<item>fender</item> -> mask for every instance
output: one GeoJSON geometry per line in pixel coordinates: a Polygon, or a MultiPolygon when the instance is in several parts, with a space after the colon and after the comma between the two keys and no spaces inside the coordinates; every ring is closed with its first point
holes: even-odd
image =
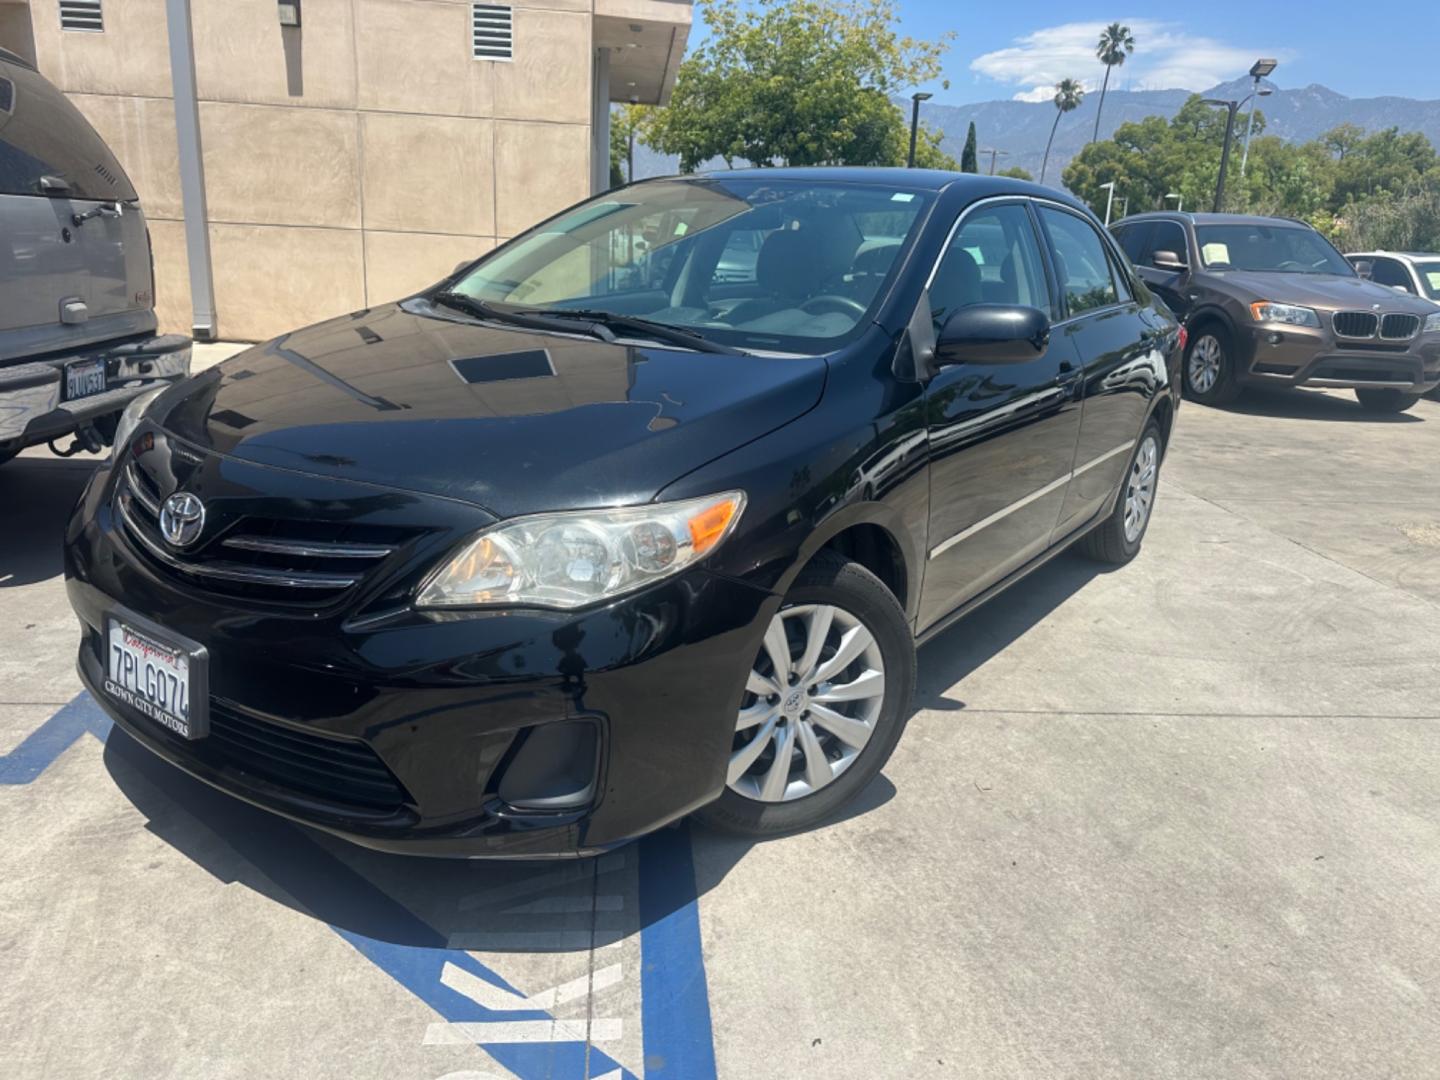
{"type": "Polygon", "coordinates": [[[918,547],[897,510],[881,502],[863,500],[841,505],[815,523],[809,535],[801,545],[795,558],[776,583],[775,590],[781,597],[789,590],[795,579],[815,554],[847,529],[859,525],[874,525],[885,532],[899,553],[906,595],[900,600],[911,622],[917,615],[921,576],[917,568],[923,568],[923,545],[918,547]]]}

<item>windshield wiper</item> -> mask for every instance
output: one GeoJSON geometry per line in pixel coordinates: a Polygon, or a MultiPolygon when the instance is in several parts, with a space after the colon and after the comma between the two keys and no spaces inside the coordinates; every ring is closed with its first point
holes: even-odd
{"type": "Polygon", "coordinates": [[[615,330],[636,334],[695,351],[730,354],[737,351],[719,344],[694,331],[638,316],[593,309],[546,309],[536,313],[545,318],[582,320],[615,330]]]}
{"type": "Polygon", "coordinates": [[[432,303],[462,312],[476,318],[505,323],[523,328],[566,333],[586,333],[612,343],[616,338],[613,332],[591,319],[587,325],[577,325],[575,321],[555,317],[542,313],[521,312],[499,307],[474,297],[452,290],[446,290],[429,297],[432,303]]]}

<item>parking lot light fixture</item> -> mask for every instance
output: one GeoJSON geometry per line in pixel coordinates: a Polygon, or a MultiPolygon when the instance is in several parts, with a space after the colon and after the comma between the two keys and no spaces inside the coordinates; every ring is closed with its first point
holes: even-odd
{"type": "Polygon", "coordinates": [[[1100,188],[1108,191],[1104,223],[1107,228],[1110,224],[1115,192],[1115,182],[1111,181],[1100,185],[1100,188]]]}
{"type": "Polygon", "coordinates": [[[281,26],[287,28],[301,28],[301,0],[278,0],[279,21],[281,26]]]}
{"type": "Polygon", "coordinates": [[[907,168],[915,168],[916,149],[918,129],[918,116],[921,102],[930,99],[933,95],[929,92],[918,92],[912,93],[912,115],[910,135],[909,152],[907,162],[907,168]]]}
{"type": "Polygon", "coordinates": [[[1164,195],[1165,200],[1173,199],[1177,200],[1176,208],[1177,212],[1183,211],[1183,194],[1181,193],[1171,192],[1164,195]]]}
{"type": "Polygon", "coordinates": [[[1253,89],[1249,99],[1252,103],[1248,116],[1246,136],[1242,155],[1241,178],[1245,176],[1248,163],[1248,155],[1254,122],[1255,105],[1253,99],[1257,96],[1268,96],[1273,92],[1273,88],[1260,86],[1261,79],[1266,77],[1279,65],[1277,60],[1263,58],[1256,61],[1249,73],[1253,81],[1253,89]]]}

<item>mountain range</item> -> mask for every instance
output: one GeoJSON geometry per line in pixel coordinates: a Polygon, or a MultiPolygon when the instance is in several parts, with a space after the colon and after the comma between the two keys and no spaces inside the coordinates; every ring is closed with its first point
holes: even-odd
{"type": "MultiPolygon", "coordinates": [[[[1274,93],[1259,100],[1267,132],[1290,141],[1307,141],[1342,123],[1352,123],[1370,132],[1394,126],[1404,131],[1421,131],[1440,148],[1440,100],[1419,100],[1397,97],[1351,98],[1317,84],[1298,89],[1283,89],[1264,82],[1274,93]]],[[[965,105],[921,104],[921,122],[942,133],[942,148],[959,161],[970,121],[976,124],[979,147],[1004,150],[997,160],[997,170],[1019,165],[1037,177],[1056,110],[1052,103],[999,100],[965,105]]],[[[1179,90],[1112,90],[1106,94],[1100,137],[1109,138],[1119,125],[1153,115],[1173,117],[1192,92],[1179,90]]],[[[1083,149],[1093,132],[1099,93],[1088,93],[1079,108],[1061,118],[1051,155],[1047,179],[1056,183],[1066,164],[1083,149]]],[[[675,173],[678,162],[637,145],[635,159],[635,178],[675,173]]],[[[1251,80],[1243,78],[1203,91],[1205,97],[1240,100],[1251,92],[1251,80]]],[[[990,154],[980,154],[981,170],[989,171],[990,154]]],[[[1245,114],[1243,110],[1236,121],[1242,136],[1245,114]]],[[[903,98],[902,104],[908,118],[910,101],[903,98]]],[[[718,160],[707,167],[724,168],[718,160]]]]}

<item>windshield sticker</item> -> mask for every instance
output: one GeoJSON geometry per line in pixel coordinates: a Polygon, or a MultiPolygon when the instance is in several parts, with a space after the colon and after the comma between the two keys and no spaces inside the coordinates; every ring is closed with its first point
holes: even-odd
{"type": "Polygon", "coordinates": [[[896,202],[907,203],[913,201],[916,196],[912,193],[908,193],[898,192],[891,195],[891,201],[896,202]]]}
{"type": "Polygon", "coordinates": [[[1434,295],[1440,295],[1440,270],[1431,270],[1427,269],[1424,273],[1430,292],[1434,295]]]}
{"type": "Polygon", "coordinates": [[[1202,245],[1202,255],[1206,264],[1230,263],[1228,245],[1220,242],[1209,242],[1202,245]]]}

